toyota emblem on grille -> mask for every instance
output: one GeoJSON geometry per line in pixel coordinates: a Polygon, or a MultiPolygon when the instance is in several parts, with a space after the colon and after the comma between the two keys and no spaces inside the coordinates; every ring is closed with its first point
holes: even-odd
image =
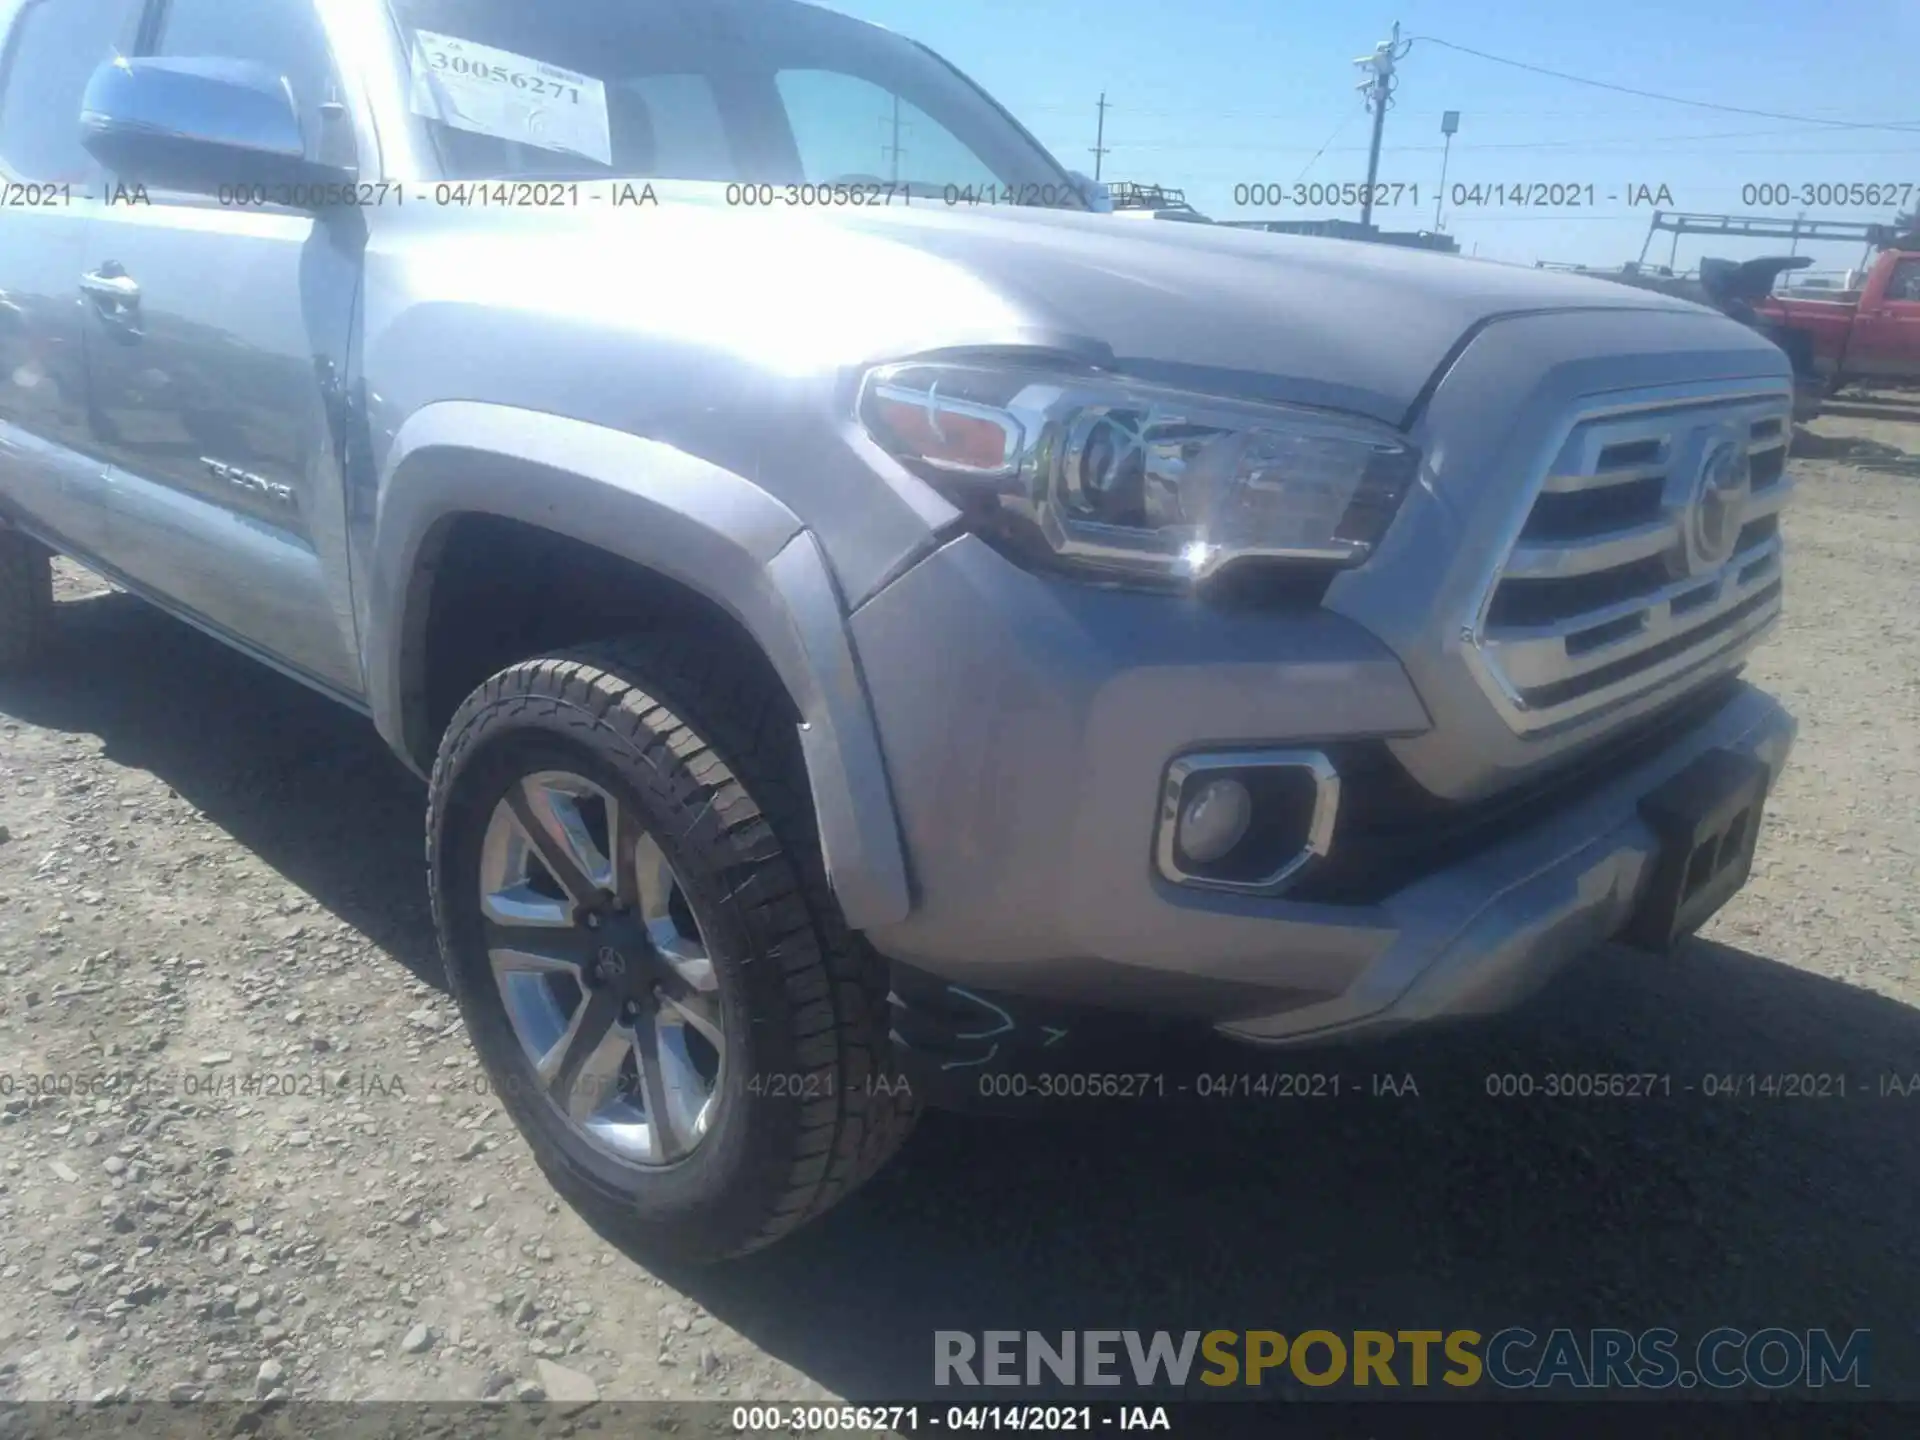
{"type": "Polygon", "coordinates": [[[1722,442],[1709,451],[1695,485],[1686,519],[1687,546],[1695,570],[1715,569],[1732,555],[1741,529],[1751,485],[1750,463],[1744,446],[1731,442],[1722,442]]]}

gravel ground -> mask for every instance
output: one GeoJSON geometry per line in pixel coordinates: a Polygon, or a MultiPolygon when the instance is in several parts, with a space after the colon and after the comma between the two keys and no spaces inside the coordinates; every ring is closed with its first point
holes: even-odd
{"type": "Polygon", "coordinates": [[[184,1397],[467,1398],[925,1396],[934,1329],[1571,1325],[1872,1328],[1876,1389],[1919,1394],[1920,912],[1920,425],[1856,402],[1803,435],[1790,535],[1789,619],[1752,667],[1802,718],[1801,745],[1774,799],[1752,884],[1678,960],[1606,952],[1573,968],[1528,1010],[1487,1028],[1285,1064],[1412,1077],[1418,1096],[1071,1110],[1040,1121],[931,1116],[897,1163],[855,1200],[777,1250],[705,1275],[651,1271],[559,1206],[484,1087],[438,973],[419,857],[423,794],[360,721],[73,570],[62,570],[63,656],[49,673],[0,686],[0,1398],[184,1397]],[[1673,1093],[1649,1100],[1491,1101],[1488,1073],[1664,1073],[1673,1093]],[[1846,1099],[1704,1098],[1707,1075],[1844,1074],[1846,1099]]]}

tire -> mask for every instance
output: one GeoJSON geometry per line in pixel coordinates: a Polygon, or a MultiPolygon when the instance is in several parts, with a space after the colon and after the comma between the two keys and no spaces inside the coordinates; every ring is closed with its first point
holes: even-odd
{"type": "Polygon", "coordinates": [[[23,532],[0,527],[0,672],[27,668],[43,657],[50,645],[54,621],[50,552],[23,532]]]}
{"type": "Polygon", "coordinates": [[[819,856],[795,727],[778,697],[711,647],[672,637],[637,637],[519,663],[492,677],[461,704],[443,737],[429,786],[428,855],[434,917],[451,987],[489,1079],[556,1189],[590,1221],[642,1250],[697,1264],[738,1255],[771,1243],[834,1205],[883,1165],[909,1134],[918,1107],[892,1062],[885,962],[842,921],[819,856]],[[511,896],[531,905],[601,919],[558,976],[529,974],[509,938],[562,949],[580,940],[501,926],[511,896]],[[566,861],[641,855],[606,866],[601,897],[641,876],[627,907],[584,913],[558,879],[534,833],[571,835],[590,830],[587,844],[572,843],[566,861]],[[594,1032],[593,1006],[617,990],[626,996],[604,1064],[570,1085],[542,1077],[535,1057],[566,1075],[568,1037],[594,1032]],[[562,1105],[585,1113],[611,1069],[626,1065],[604,1109],[570,1121],[562,1105]],[[490,889],[517,853],[527,884],[490,889]],[[671,1070],[684,1082],[675,1090],[648,1086],[671,1070]],[[546,1049],[550,1027],[571,1012],[555,1049],[546,1049]],[[663,885],[683,908],[657,904],[663,885]],[[680,991],[686,975],[713,987],[680,991]],[[565,811],[573,828],[540,820],[565,811]],[[630,1032],[637,1064],[619,1049],[630,1032]]]}

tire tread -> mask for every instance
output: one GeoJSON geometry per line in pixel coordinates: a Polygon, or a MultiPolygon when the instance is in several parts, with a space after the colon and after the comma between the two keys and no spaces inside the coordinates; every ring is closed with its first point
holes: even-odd
{"type": "Polygon", "coordinates": [[[831,1090],[802,1098],[795,1140],[782,1183],[760,1230],[732,1253],[764,1247],[833,1206],[875,1173],[903,1143],[918,1117],[918,1104],[895,1075],[888,1035],[887,966],[863,937],[847,928],[824,871],[796,739],[781,713],[782,697],[771,694],[741,665],[690,636],[651,631],[521,662],[488,679],[454,714],[434,766],[428,840],[432,900],[442,935],[446,902],[431,854],[447,778],[474,746],[496,729],[531,711],[568,728],[598,729],[643,759],[665,748],[699,791],[702,810],[736,857],[722,883],[771,941],[751,962],[776,964],[789,1002],[786,1020],[798,1064],[833,1076],[831,1090]]]}

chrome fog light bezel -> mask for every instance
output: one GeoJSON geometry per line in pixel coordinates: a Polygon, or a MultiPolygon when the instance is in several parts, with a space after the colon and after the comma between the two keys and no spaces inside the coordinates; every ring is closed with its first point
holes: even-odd
{"type": "Polygon", "coordinates": [[[1169,764],[1162,783],[1154,849],[1156,868],[1164,879],[1185,887],[1264,896],[1280,894],[1307,867],[1330,852],[1339,805],[1340,781],[1336,766],[1323,751],[1306,749],[1201,752],[1178,757],[1169,764]],[[1314,801],[1303,847],[1271,873],[1251,880],[1231,880],[1194,872],[1181,863],[1178,830],[1184,798],[1193,779],[1219,773],[1269,769],[1307,770],[1314,782],[1314,801]]]}

